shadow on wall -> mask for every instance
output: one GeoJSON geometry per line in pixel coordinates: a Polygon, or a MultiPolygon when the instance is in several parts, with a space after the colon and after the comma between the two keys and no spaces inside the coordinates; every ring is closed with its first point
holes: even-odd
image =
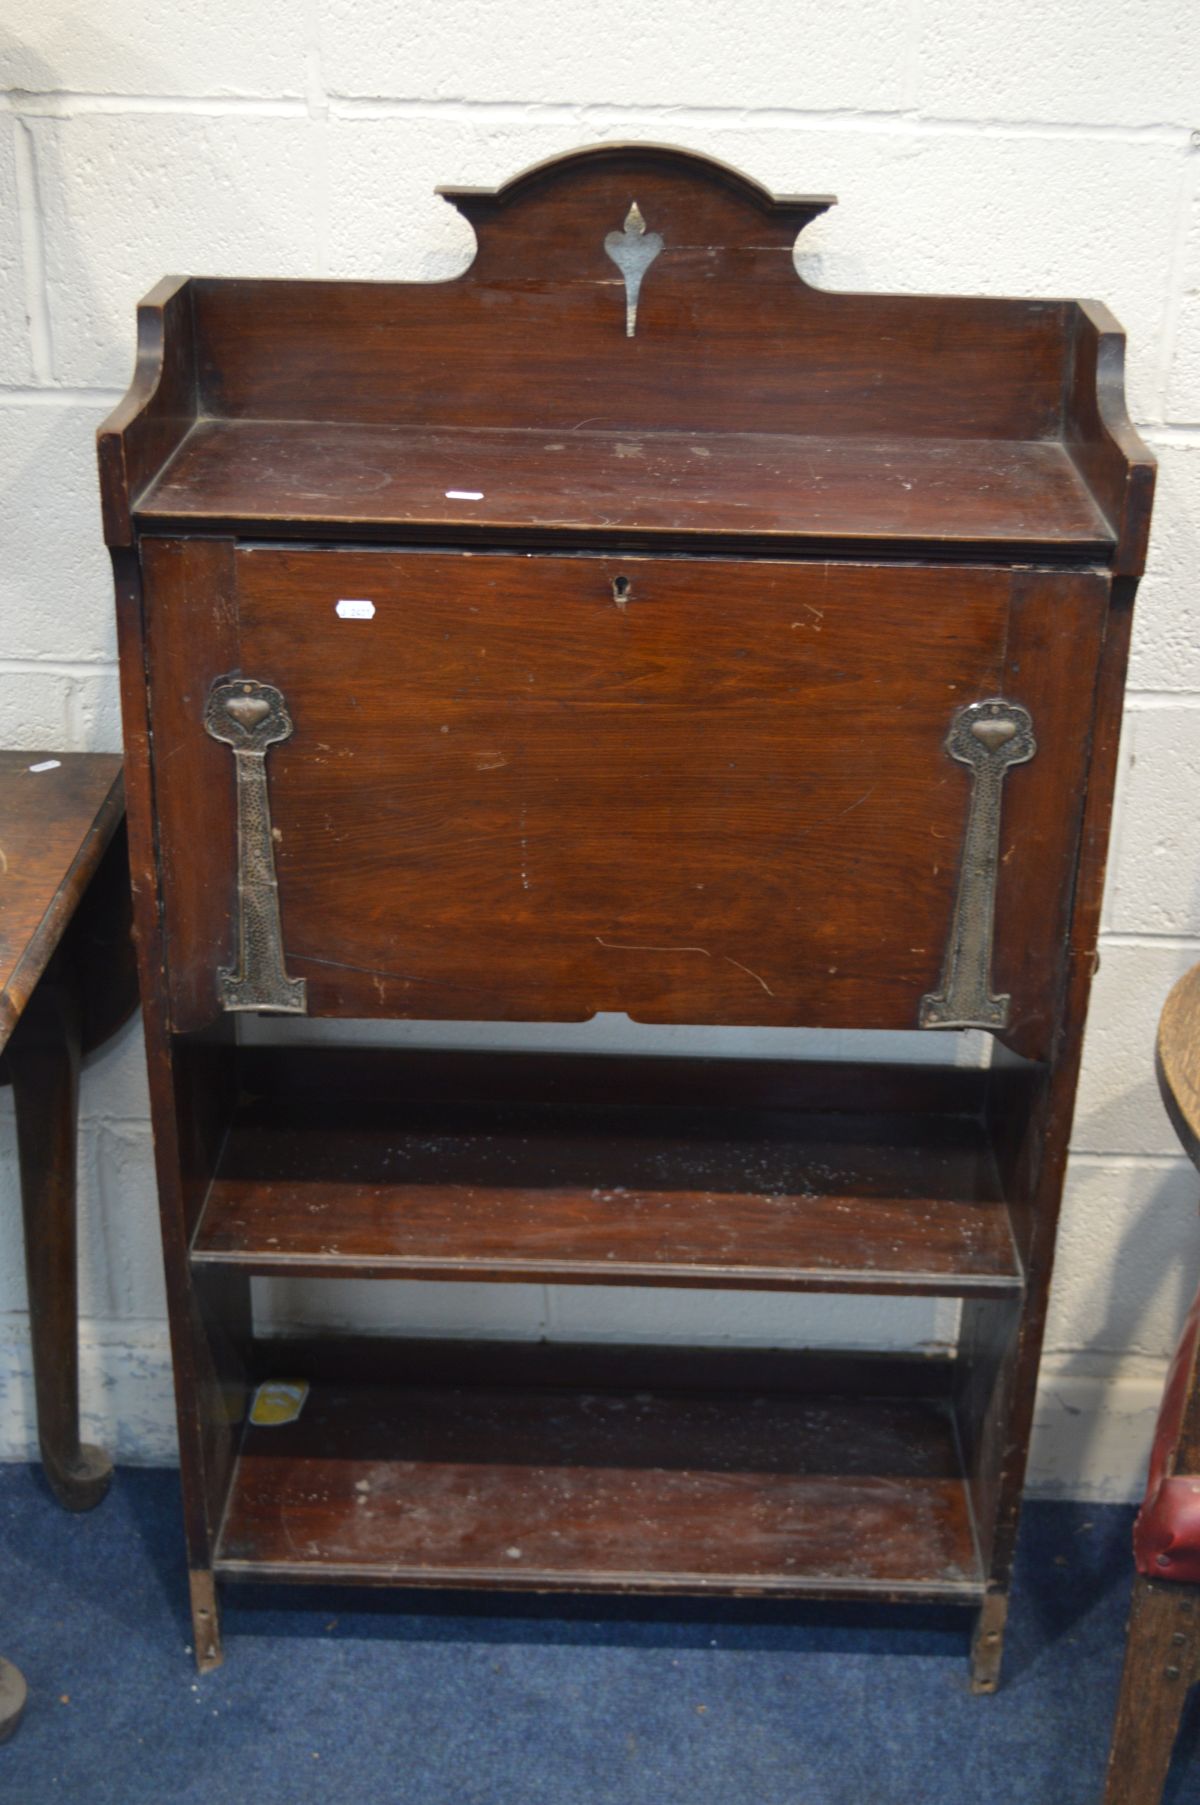
{"type": "Polygon", "coordinates": [[[1168,1165],[1158,1160],[1149,1168],[1137,1161],[1082,1167],[1068,1185],[1068,1206],[1060,1233],[1055,1290],[1086,1337],[1084,1344],[1054,1356],[1043,1377],[1038,1406],[1038,1472],[1081,1476],[1087,1494],[1111,1499],[1138,1495],[1164,1380],[1163,1362],[1172,1349],[1200,1279],[1200,1176],[1183,1158],[1168,1165]],[[1140,1201],[1134,1210],[1123,1209],[1122,1182],[1137,1189],[1140,1201]],[[1098,1243],[1102,1252],[1099,1270],[1089,1295],[1088,1274],[1097,1266],[1089,1251],[1098,1243]]]}

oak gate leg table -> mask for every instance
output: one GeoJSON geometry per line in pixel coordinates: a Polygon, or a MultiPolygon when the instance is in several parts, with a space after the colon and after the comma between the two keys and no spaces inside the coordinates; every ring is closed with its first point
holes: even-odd
{"type": "Polygon", "coordinates": [[[774,195],[731,168],[667,146],[607,144],[558,158],[493,189],[443,189],[478,238],[471,267],[446,283],[166,279],[142,305],[134,385],[99,434],[101,493],[116,582],[130,821],[197,1658],[220,1661],[219,1585],[253,1580],[941,1601],[974,1613],[974,1686],[996,1686],[1080,1046],[1094,960],[1131,610],[1147,537],[1154,465],[1124,412],[1122,331],[1096,302],[822,292],[797,275],[795,241],[831,198],[774,195]],[[254,1276],[706,1287],[956,1299],[958,1335],[936,1355],[488,1345],[272,1335],[252,1309],[254,1276]],[[866,1061],[535,1056],[320,1044],[299,1019],[583,1021],[606,1012],[649,1023],[882,1031],[893,1056],[866,1061]],[[249,1400],[267,1379],[308,1382],[294,1421],[258,1421],[249,1400]]]}
{"type": "MultiPolygon", "coordinates": [[[[0,751],[0,1081],[13,1085],[39,1442],[45,1476],[58,1501],[70,1511],[90,1510],[107,1492],[112,1468],[103,1450],[80,1441],[77,1304],[76,1161],[78,1082],[81,1056],[104,1041],[132,1012],[137,1000],[120,756],[105,754],[0,751]]],[[[25,1684],[11,1664],[0,1662],[0,1741],[14,1731],[24,1705],[25,1684]]]]}

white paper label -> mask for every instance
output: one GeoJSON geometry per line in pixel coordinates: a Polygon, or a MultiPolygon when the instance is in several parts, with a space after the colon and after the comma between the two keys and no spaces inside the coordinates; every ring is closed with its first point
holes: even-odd
{"type": "Polygon", "coordinates": [[[483,500],[484,491],[449,490],[444,492],[447,499],[474,501],[483,500]]]}
{"type": "Polygon", "coordinates": [[[54,769],[61,768],[61,761],[56,759],[52,759],[34,764],[27,768],[32,773],[37,774],[49,771],[54,769]]]}
{"type": "Polygon", "coordinates": [[[343,619],[370,619],[374,617],[376,611],[374,602],[367,599],[339,599],[336,604],[336,614],[343,619]]]}

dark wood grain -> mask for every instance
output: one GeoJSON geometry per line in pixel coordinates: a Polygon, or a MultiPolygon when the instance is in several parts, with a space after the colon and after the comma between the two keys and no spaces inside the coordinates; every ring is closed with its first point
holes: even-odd
{"type": "Polygon", "coordinates": [[[1065,443],[1095,499],[1116,531],[1118,544],[1112,567],[1118,576],[1138,577],[1145,566],[1156,471],[1155,460],[1132,426],[1126,406],[1124,377],[1125,337],[1113,315],[1099,302],[1080,302],[1074,332],[1074,350],[1065,416],[1065,443]]]}
{"type": "MultiPolygon", "coordinates": [[[[1062,418],[1062,370],[1072,307],[1057,302],[839,295],[804,286],[795,273],[790,232],[772,244],[683,245],[662,257],[642,287],[637,338],[625,339],[622,280],[603,252],[604,235],[629,207],[628,180],[608,179],[605,190],[571,199],[569,228],[561,210],[530,225],[543,268],[533,280],[483,249],[466,275],[450,283],[193,282],[192,288],[200,377],[200,413],[219,418],[571,431],[588,423],[614,432],[707,431],[1033,440],[1054,438],[1062,418]],[[529,345],[537,344],[537,379],[528,370],[529,345]],[[470,340],[479,349],[468,360],[456,348],[470,340]]],[[[640,206],[671,224],[666,190],[640,206]]]]}
{"type": "Polygon", "coordinates": [[[193,1260],[261,1273],[709,1286],[970,1295],[1020,1291],[1020,1277],[1007,1216],[982,1128],[970,1118],[848,1115],[678,1107],[497,1106],[454,1104],[363,1106],[301,1098],[245,1106],[234,1119],[193,1245],[193,1260]]]}
{"type": "Polygon", "coordinates": [[[120,755],[107,754],[19,751],[0,750],[0,1050],[5,1045],[122,820],[124,801],[120,755]],[[52,761],[55,768],[36,772],[31,767],[52,761]]]}
{"type": "Polygon", "coordinates": [[[190,430],[196,415],[196,384],[190,284],[180,277],[165,277],[138,307],[136,368],[129,393],[101,426],[97,438],[102,510],[106,541],[112,548],[127,548],[134,542],[133,505],[140,492],[155,477],[190,430]]]}
{"type": "Polygon", "coordinates": [[[93,1508],[108,1491],[113,1466],[103,1450],[80,1440],[76,1197],[78,1090],[82,1037],[81,987],[65,953],[60,952],[37,986],[10,1041],[6,1056],[14,1091],[28,1295],[40,1454],[47,1482],[63,1507],[80,1512],[93,1508]]]}
{"type": "Polygon", "coordinates": [[[588,544],[704,550],[730,542],[776,552],[848,545],[944,555],[961,546],[974,557],[1004,554],[1108,558],[1115,538],[1064,446],[1054,441],[958,440],[739,433],[517,430],[205,420],[197,421],[174,460],[139,503],[139,518],[152,530],[232,530],[298,538],[340,535],[444,542],[588,544]],[[480,492],[478,501],[454,501],[454,490],[480,492]]]}
{"type": "Polygon", "coordinates": [[[1087,755],[1094,662],[1107,586],[1099,574],[710,562],[260,549],[237,552],[232,604],[220,546],[160,541],[152,560],[165,600],[150,635],[174,1026],[191,1030],[217,1013],[216,971],[233,957],[233,756],[203,730],[203,696],[230,667],[235,607],[238,668],[283,690],[296,730],[267,760],[286,956],[317,1014],[578,1020],[613,1009],[643,1021],[912,1028],[940,974],[972,784],[942,744],[961,703],[1001,692],[1034,708],[1040,752],[1006,784],[997,968],[1019,995],[1012,1043],[1033,1056],[1046,1052],[1062,945],[1040,925],[1063,918],[1087,755]],[[337,599],[373,600],[372,621],[338,619],[337,599]]]}
{"type": "Polygon", "coordinates": [[[895,1597],[969,1602],[980,1594],[980,1578],[949,1418],[941,1407],[923,1401],[783,1398],[776,1395],[608,1393],[431,1387],[404,1389],[316,1387],[294,1425],[247,1431],[215,1562],[222,1577],[549,1589],[895,1597]]]}

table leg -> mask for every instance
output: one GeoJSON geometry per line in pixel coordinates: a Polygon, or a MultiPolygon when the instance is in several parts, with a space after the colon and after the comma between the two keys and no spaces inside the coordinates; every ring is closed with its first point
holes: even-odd
{"type": "Polygon", "coordinates": [[[45,1475],[58,1500],[69,1510],[88,1510],[101,1501],[111,1481],[111,1464],[103,1450],[80,1442],[76,1230],[76,1186],[78,1087],[81,1036],[79,995],[68,963],[57,959],[42,977],[5,1051],[14,1089],[39,1440],[45,1475]]]}

